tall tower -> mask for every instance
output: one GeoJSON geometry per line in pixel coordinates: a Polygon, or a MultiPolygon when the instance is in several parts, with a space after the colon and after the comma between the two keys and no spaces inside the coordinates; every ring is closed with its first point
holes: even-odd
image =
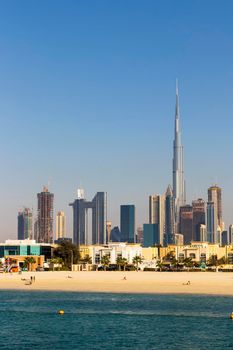
{"type": "Polygon", "coordinates": [[[208,190],[208,201],[211,202],[215,202],[216,206],[217,214],[218,225],[223,231],[224,227],[222,215],[222,192],[220,187],[216,185],[209,187],[208,190]]]}
{"type": "Polygon", "coordinates": [[[205,225],[205,204],[204,200],[200,199],[199,199],[192,201],[193,213],[193,234],[192,239],[195,241],[201,241],[201,225],[205,225]]]}
{"type": "Polygon", "coordinates": [[[135,206],[133,205],[121,205],[120,208],[120,229],[122,237],[122,240],[125,242],[131,243],[135,243],[135,206]]]}
{"type": "Polygon", "coordinates": [[[164,242],[165,246],[169,245],[170,244],[175,244],[175,233],[174,214],[174,203],[172,190],[170,185],[169,185],[166,192],[165,197],[165,227],[164,242]]]}
{"type": "Polygon", "coordinates": [[[18,239],[21,240],[28,239],[32,239],[33,237],[33,223],[32,225],[33,218],[33,214],[31,209],[26,207],[21,211],[19,211],[18,216],[18,239]]]}
{"type": "Polygon", "coordinates": [[[44,187],[42,192],[37,194],[38,204],[38,238],[37,238],[39,243],[53,243],[53,210],[54,194],[53,194],[49,192],[47,187],[44,187]]]}
{"type": "Polygon", "coordinates": [[[176,96],[175,119],[175,131],[173,147],[173,192],[175,208],[175,220],[178,225],[179,221],[179,207],[185,205],[185,186],[184,181],[183,158],[183,148],[181,140],[180,114],[179,109],[179,99],[178,84],[176,81],[176,96]]]}
{"type": "Polygon", "coordinates": [[[65,238],[66,234],[65,229],[66,231],[66,220],[65,213],[62,211],[58,211],[57,215],[56,216],[56,239],[60,239],[65,238]]]}
{"type": "Polygon", "coordinates": [[[165,220],[165,196],[163,195],[156,195],[156,194],[149,197],[149,223],[152,224],[157,224],[158,226],[159,235],[158,244],[164,245],[164,240],[165,220]]]}
{"type": "Polygon", "coordinates": [[[215,185],[208,188],[208,192],[207,221],[207,236],[208,240],[212,243],[220,243],[220,234],[223,230],[224,229],[224,225],[222,217],[222,205],[221,188],[216,185],[215,185]]]}
{"type": "Polygon", "coordinates": [[[83,244],[106,244],[107,238],[106,232],[107,214],[107,192],[98,192],[95,196],[92,201],[87,201],[84,196],[84,190],[79,189],[77,197],[74,202],[68,205],[73,206],[73,242],[78,245],[83,244]],[[92,233],[89,232],[88,227],[88,209],[92,209],[92,233]]]}

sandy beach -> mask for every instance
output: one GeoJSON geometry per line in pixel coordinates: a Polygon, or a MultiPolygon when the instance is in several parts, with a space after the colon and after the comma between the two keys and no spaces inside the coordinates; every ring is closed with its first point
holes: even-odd
{"type": "Polygon", "coordinates": [[[102,271],[94,272],[68,272],[63,271],[59,272],[25,272],[21,274],[0,274],[0,290],[6,289],[25,290],[69,291],[86,292],[99,292],[122,293],[167,293],[190,294],[233,295],[233,273],[194,272],[107,272],[102,271]],[[30,278],[30,276],[35,276],[35,282],[30,285],[26,283],[30,278]],[[191,284],[186,284],[189,280],[191,284]]]}

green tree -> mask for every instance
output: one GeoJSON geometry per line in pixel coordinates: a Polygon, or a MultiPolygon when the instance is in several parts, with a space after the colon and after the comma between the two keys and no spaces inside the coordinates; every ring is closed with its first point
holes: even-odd
{"type": "Polygon", "coordinates": [[[69,241],[65,240],[64,240],[54,249],[53,256],[56,258],[61,258],[64,264],[64,267],[68,269],[71,269],[72,262],[74,264],[77,264],[80,259],[80,255],[79,251],[78,246],[69,241]]]}
{"type": "Polygon", "coordinates": [[[180,265],[178,260],[177,259],[173,259],[171,263],[173,267],[174,266],[176,269],[177,271],[180,265]]]}
{"type": "Polygon", "coordinates": [[[125,272],[125,267],[127,266],[128,262],[126,258],[118,257],[116,262],[119,267],[119,269],[120,271],[122,266],[125,272]]]}
{"type": "Polygon", "coordinates": [[[188,268],[188,272],[189,270],[189,269],[193,267],[194,263],[195,262],[193,262],[191,257],[187,257],[189,258],[185,258],[183,262],[184,264],[184,266],[188,268]]]}
{"type": "Polygon", "coordinates": [[[88,254],[82,259],[80,259],[80,262],[83,263],[88,264],[92,264],[92,259],[88,254]]]}
{"type": "Polygon", "coordinates": [[[158,260],[156,264],[156,267],[159,268],[160,272],[161,272],[164,266],[164,264],[162,260],[158,260]]]}
{"type": "Polygon", "coordinates": [[[28,271],[31,271],[32,269],[33,264],[37,263],[36,262],[34,258],[32,257],[26,257],[24,261],[23,266],[27,268],[28,271]]]}
{"type": "Polygon", "coordinates": [[[136,264],[136,269],[138,272],[138,268],[139,264],[143,263],[142,262],[142,260],[141,256],[136,256],[132,259],[134,260],[132,261],[135,266],[136,264]]]}
{"type": "Polygon", "coordinates": [[[108,255],[104,255],[104,257],[103,255],[101,259],[101,263],[104,267],[105,272],[110,263],[110,257],[108,255]]]}
{"type": "Polygon", "coordinates": [[[175,253],[171,251],[172,252],[168,252],[164,258],[165,262],[166,261],[172,262],[175,258],[175,254],[174,256],[175,253]]]}
{"type": "Polygon", "coordinates": [[[217,255],[211,255],[209,258],[208,262],[207,263],[208,266],[215,266],[215,268],[218,264],[217,255]]]}

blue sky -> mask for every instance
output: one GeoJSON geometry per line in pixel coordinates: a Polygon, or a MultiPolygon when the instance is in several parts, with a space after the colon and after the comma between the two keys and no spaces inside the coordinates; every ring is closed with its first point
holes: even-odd
{"type": "Polygon", "coordinates": [[[137,225],[148,221],[148,194],[163,193],[171,181],[172,169],[172,149],[175,100],[175,78],[179,78],[182,134],[185,151],[185,174],[188,201],[200,197],[206,199],[207,188],[216,181],[223,189],[224,218],[227,224],[233,222],[232,138],[233,116],[233,1],[117,0],[89,0],[85,1],[59,0],[21,1],[13,0],[0,3],[0,157],[1,161],[0,184],[1,197],[0,204],[0,239],[16,237],[17,225],[17,210],[23,206],[33,206],[36,210],[36,195],[49,180],[51,190],[55,195],[55,211],[64,210],[67,215],[69,236],[72,231],[72,212],[68,205],[75,197],[76,189],[80,186],[84,187],[88,200],[98,191],[108,191],[108,216],[115,226],[119,223],[119,204],[135,204],[137,209],[137,225]]]}

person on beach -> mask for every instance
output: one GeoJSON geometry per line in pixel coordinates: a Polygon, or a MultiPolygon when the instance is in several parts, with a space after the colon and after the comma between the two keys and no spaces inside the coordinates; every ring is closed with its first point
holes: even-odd
{"type": "Polygon", "coordinates": [[[190,285],[191,283],[189,280],[187,283],[183,283],[183,285],[190,285]]]}

